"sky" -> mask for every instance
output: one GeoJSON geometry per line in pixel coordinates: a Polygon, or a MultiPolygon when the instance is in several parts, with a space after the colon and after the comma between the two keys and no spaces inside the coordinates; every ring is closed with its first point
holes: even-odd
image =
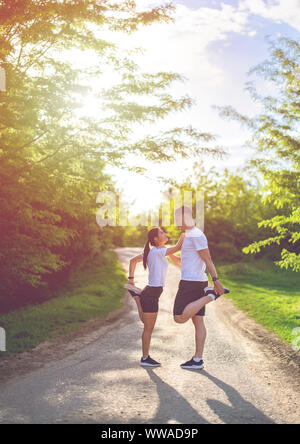
{"type": "MultiPolygon", "coordinates": [[[[175,23],[163,24],[155,24],[142,28],[131,36],[122,37],[122,44],[129,48],[139,46],[145,49],[144,54],[135,57],[142,71],[148,72],[163,71],[178,72],[187,78],[186,82],[172,87],[171,91],[176,97],[188,93],[197,103],[190,109],[182,113],[173,114],[150,131],[167,128],[178,125],[183,126],[191,125],[204,132],[210,132],[218,136],[217,143],[226,149],[228,156],[222,160],[215,160],[209,157],[203,159],[179,160],[170,164],[154,164],[141,160],[139,164],[147,169],[145,177],[110,167],[106,169],[112,175],[123,198],[131,203],[133,212],[151,209],[159,203],[161,198],[162,184],[159,180],[160,176],[177,178],[192,177],[192,165],[195,161],[201,163],[206,169],[214,165],[219,171],[226,167],[231,171],[239,171],[251,155],[243,146],[250,134],[237,123],[225,121],[219,117],[213,105],[234,107],[239,111],[248,115],[253,115],[259,110],[245,90],[245,83],[253,79],[264,92],[271,92],[270,87],[257,77],[248,78],[248,70],[268,57],[268,43],[265,36],[277,37],[285,36],[298,40],[300,35],[300,0],[177,0],[170,1],[176,6],[175,23]]],[[[164,3],[160,1],[136,0],[137,7],[141,10],[164,3]]],[[[144,127],[136,130],[142,132],[148,129],[144,127]]],[[[129,161],[137,161],[132,156],[129,161]]]]}

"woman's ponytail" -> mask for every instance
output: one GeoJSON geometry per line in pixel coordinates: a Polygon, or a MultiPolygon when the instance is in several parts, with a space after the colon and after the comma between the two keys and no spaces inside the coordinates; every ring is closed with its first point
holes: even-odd
{"type": "Polygon", "coordinates": [[[150,249],[150,241],[148,240],[145,245],[143,253],[143,264],[145,270],[147,267],[147,260],[150,249]]]}
{"type": "Polygon", "coordinates": [[[148,239],[145,245],[143,255],[143,265],[146,270],[147,266],[147,260],[150,249],[150,244],[155,247],[155,243],[154,238],[158,236],[158,228],[152,228],[148,233],[148,239]]]}

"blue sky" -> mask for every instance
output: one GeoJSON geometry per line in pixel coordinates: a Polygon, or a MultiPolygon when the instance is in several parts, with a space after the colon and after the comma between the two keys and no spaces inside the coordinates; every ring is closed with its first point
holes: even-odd
{"type": "MultiPolygon", "coordinates": [[[[190,110],[181,114],[172,116],[153,128],[137,128],[136,132],[137,138],[148,131],[153,132],[179,125],[192,125],[202,131],[211,132],[219,136],[218,141],[229,153],[228,159],[221,161],[215,161],[210,158],[175,161],[172,165],[154,165],[141,159],[139,164],[147,168],[146,178],[110,168],[109,172],[114,174],[120,190],[125,198],[133,203],[136,211],[150,208],[160,201],[159,195],[162,185],[158,179],[159,175],[167,177],[170,171],[179,179],[191,174],[191,167],[194,161],[198,161],[207,168],[213,165],[220,169],[225,167],[238,172],[251,154],[241,147],[249,134],[236,123],[222,120],[213,109],[213,105],[231,105],[240,111],[254,115],[258,110],[257,106],[253,103],[245,89],[245,82],[249,79],[247,75],[250,68],[263,61],[268,55],[268,44],[265,36],[275,39],[282,35],[298,40],[300,35],[300,0],[227,0],[223,1],[193,0],[172,0],[177,7],[174,24],[157,24],[143,28],[136,34],[127,38],[122,38],[122,43],[128,47],[140,46],[146,49],[145,55],[137,57],[136,61],[144,71],[177,71],[189,79],[184,85],[175,85],[171,90],[175,96],[187,93],[196,100],[196,105],[190,110]]],[[[166,2],[148,0],[136,0],[138,8],[142,9],[166,2]]],[[[269,86],[263,83],[261,79],[256,79],[260,87],[270,94],[269,86]]],[[[136,158],[132,157],[128,160],[136,162],[136,158]]]]}

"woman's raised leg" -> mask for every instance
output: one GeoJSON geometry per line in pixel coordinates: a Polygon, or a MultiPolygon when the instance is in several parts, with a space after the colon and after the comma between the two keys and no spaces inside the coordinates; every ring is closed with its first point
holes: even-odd
{"type": "Polygon", "coordinates": [[[141,321],[144,322],[143,319],[143,315],[144,315],[142,307],[140,302],[140,298],[141,297],[137,296],[133,298],[135,300],[138,310],[139,316],[141,321]]]}

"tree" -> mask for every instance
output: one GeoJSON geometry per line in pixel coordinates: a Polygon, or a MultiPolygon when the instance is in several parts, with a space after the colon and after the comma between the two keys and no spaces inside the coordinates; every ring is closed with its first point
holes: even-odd
{"type": "Polygon", "coordinates": [[[285,38],[280,38],[279,40],[270,44],[270,55],[269,59],[252,69],[249,73],[255,73],[261,76],[274,87],[272,96],[264,96],[259,94],[253,82],[248,84],[248,89],[254,101],[261,105],[262,112],[253,118],[242,115],[231,107],[219,108],[222,116],[239,121],[250,129],[253,135],[249,145],[255,147],[256,155],[250,164],[250,168],[255,168],[263,178],[264,203],[275,207],[278,214],[268,219],[264,219],[259,222],[259,227],[268,227],[272,229],[274,234],[268,238],[254,242],[244,248],[244,253],[255,253],[272,244],[283,245],[281,253],[281,260],[275,262],[282,268],[290,268],[296,271],[300,271],[300,257],[299,253],[300,239],[300,191],[300,151],[299,128],[300,106],[299,98],[300,90],[299,62],[300,54],[300,45],[295,41],[285,38]]]}
{"type": "MultiPolygon", "coordinates": [[[[187,156],[202,152],[216,154],[220,151],[205,146],[214,137],[190,127],[175,128],[157,135],[144,135],[141,140],[132,140],[133,125],[162,119],[172,111],[179,111],[191,106],[192,100],[186,96],[174,99],[167,91],[172,82],[183,80],[177,73],[141,73],[128,54],[121,53],[116,45],[100,37],[99,30],[133,32],[143,25],[172,20],[172,7],[167,4],[139,13],[133,0],[114,2],[107,0],[71,0],[62,2],[58,0],[0,0],[0,66],[5,69],[7,82],[6,91],[0,91],[0,206],[1,210],[0,269],[0,291],[5,299],[14,294],[17,286],[45,284],[44,275],[57,272],[82,257],[90,254],[95,233],[101,233],[95,222],[96,198],[99,191],[108,188],[113,189],[113,183],[103,171],[107,163],[138,170],[137,166],[126,166],[126,153],[133,152],[154,161],[169,160],[175,155],[187,156]],[[97,75],[101,83],[102,66],[109,66],[119,77],[119,84],[98,93],[103,105],[103,112],[93,117],[78,117],[77,111],[81,104],[81,98],[89,91],[88,80],[97,75]],[[93,67],[76,68],[61,53],[75,48],[79,51],[93,51],[95,63],[93,67]],[[144,106],[138,98],[151,97],[154,102],[144,106]]],[[[101,245],[107,244],[102,236],[101,245]]]]}
{"type": "MultiPolygon", "coordinates": [[[[172,184],[174,196],[178,193],[182,196],[188,191],[192,192],[193,197],[192,202],[193,210],[196,210],[196,191],[203,193],[204,199],[204,231],[207,237],[212,255],[216,261],[231,263],[244,259],[243,248],[255,239],[262,239],[272,233],[269,227],[259,230],[257,224],[261,219],[270,218],[276,214],[276,210],[263,205],[261,198],[260,184],[249,180],[241,175],[231,173],[226,170],[222,173],[213,167],[208,171],[202,166],[195,162],[192,172],[186,179],[179,183],[173,180],[172,184]]],[[[177,227],[171,226],[166,229],[173,242],[178,238],[180,231],[177,227]]],[[[269,252],[274,257],[278,257],[278,247],[269,252]]],[[[165,210],[169,208],[169,203],[165,204],[165,210]]]]}

